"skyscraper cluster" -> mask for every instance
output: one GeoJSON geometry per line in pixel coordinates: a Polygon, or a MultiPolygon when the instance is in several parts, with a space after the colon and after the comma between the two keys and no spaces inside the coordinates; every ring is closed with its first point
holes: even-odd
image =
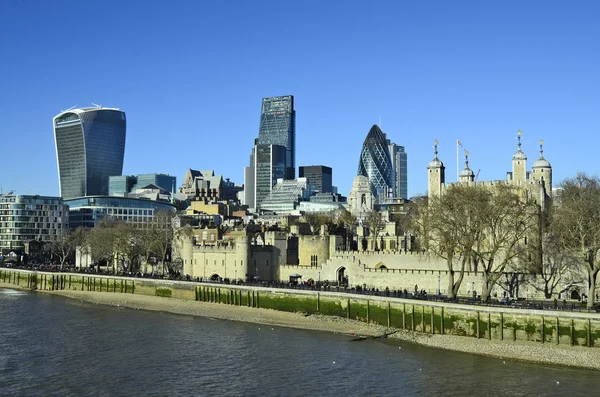
{"type": "Polygon", "coordinates": [[[252,208],[259,208],[261,203],[268,195],[278,179],[295,179],[295,120],[294,99],[292,95],[284,96],[271,97],[262,99],[261,113],[258,137],[252,150],[249,166],[244,169],[244,204],[252,208]]]}

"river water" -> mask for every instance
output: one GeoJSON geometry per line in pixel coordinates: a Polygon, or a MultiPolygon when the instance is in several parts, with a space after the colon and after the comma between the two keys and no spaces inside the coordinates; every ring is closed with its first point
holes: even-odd
{"type": "Polygon", "coordinates": [[[499,396],[558,396],[597,395],[600,391],[600,372],[522,363],[431,349],[405,343],[381,340],[351,341],[348,337],[334,334],[100,306],[49,295],[0,289],[0,396],[162,396],[169,395],[202,396],[499,396]]]}

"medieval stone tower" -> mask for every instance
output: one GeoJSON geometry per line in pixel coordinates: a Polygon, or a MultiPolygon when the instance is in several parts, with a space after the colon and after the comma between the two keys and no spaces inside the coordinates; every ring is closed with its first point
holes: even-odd
{"type": "Polygon", "coordinates": [[[434,158],[427,167],[428,171],[428,197],[437,197],[441,195],[445,185],[445,167],[442,161],[438,157],[438,142],[436,139],[435,143],[434,158]]]}
{"type": "Polygon", "coordinates": [[[519,186],[524,186],[527,181],[527,168],[526,166],[527,158],[525,154],[521,149],[521,137],[522,133],[519,129],[517,138],[518,140],[518,149],[513,156],[512,161],[512,171],[510,174],[510,180],[507,174],[507,179],[512,182],[512,184],[519,186]]]}

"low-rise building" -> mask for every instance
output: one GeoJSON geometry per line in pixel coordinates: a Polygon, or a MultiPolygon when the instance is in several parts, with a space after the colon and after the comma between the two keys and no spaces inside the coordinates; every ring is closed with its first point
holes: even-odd
{"type": "MultiPolygon", "coordinates": [[[[131,223],[136,226],[143,227],[154,221],[156,214],[160,211],[175,212],[176,208],[173,204],[166,202],[149,200],[139,198],[104,196],[90,196],[66,200],[65,204],[69,206],[69,228],[74,229],[78,227],[89,228],[94,228],[104,217],[109,217],[131,223]]],[[[169,218],[165,216],[165,222],[170,222],[169,218]]]]}

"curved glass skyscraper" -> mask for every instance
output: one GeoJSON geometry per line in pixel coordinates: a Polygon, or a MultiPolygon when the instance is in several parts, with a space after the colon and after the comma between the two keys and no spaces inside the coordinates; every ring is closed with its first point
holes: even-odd
{"type": "Polygon", "coordinates": [[[380,200],[387,198],[394,189],[394,174],[390,155],[385,135],[377,125],[373,125],[364,141],[360,157],[358,169],[358,175],[366,176],[369,180],[373,194],[380,200]]]}
{"type": "Polygon", "coordinates": [[[126,131],[126,117],[124,112],[118,109],[95,107],[68,110],[54,117],[53,122],[59,175],[60,195],[65,199],[95,195],[108,195],[109,176],[122,176],[126,131]]]}

